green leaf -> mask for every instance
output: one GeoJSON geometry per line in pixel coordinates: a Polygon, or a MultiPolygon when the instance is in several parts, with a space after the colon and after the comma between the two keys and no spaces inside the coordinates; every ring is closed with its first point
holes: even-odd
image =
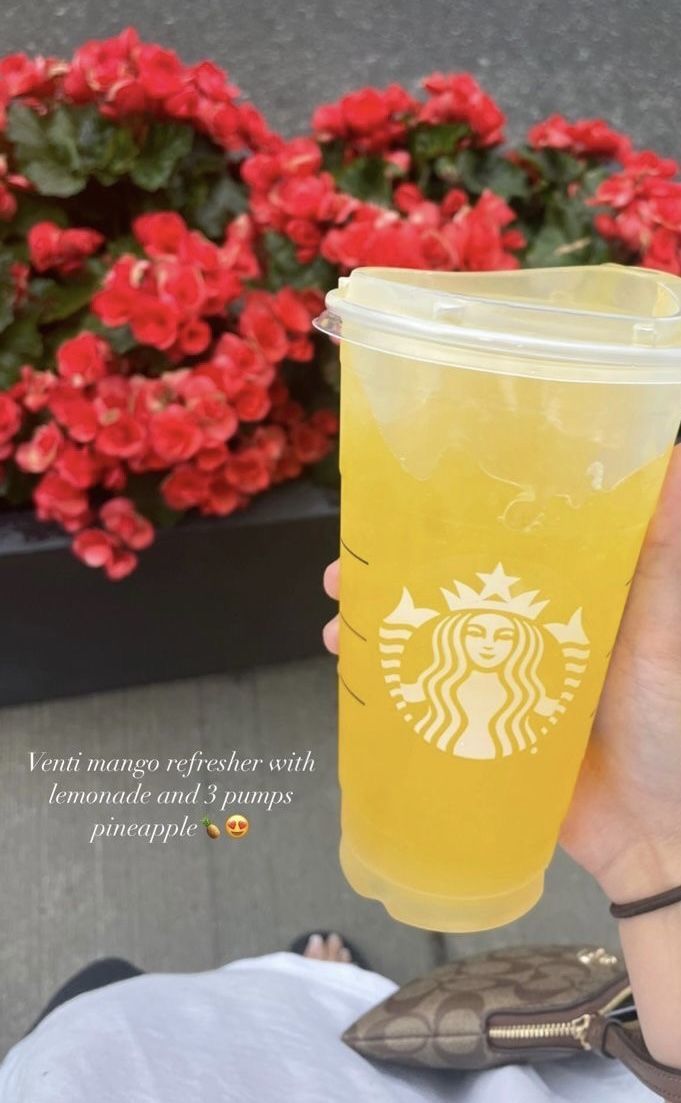
{"type": "Polygon", "coordinates": [[[193,209],[193,223],[208,237],[215,240],[223,238],[228,223],[233,217],[244,212],[249,208],[245,190],[231,176],[225,175],[217,180],[207,191],[204,199],[193,209]]]}
{"type": "MultiPolygon", "coordinates": [[[[567,243],[562,231],[557,226],[544,225],[534,237],[525,254],[524,262],[527,267],[548,267],[560,265],[558,250],[567,243]]],[[[568,263],[564,259],[563,264],[568,263]]]]}
{"type": "Polygon", "coordinates": [[[77,125],[78,143],[81,154],[84,173],[95,176],[103,185],[109,185],[130,171],[139,152],[137,143],[130,129],[103,117],[97,107],[88,106],[79,110],[75,120],[77,125]]]}
{"type": "Polygon", "coordinates": [[[41,323],[51,323],[68,318],[79,311],[88,304],[99,285],[105,266],[91,261],[81,273],[61,282],[50,280],[32,281],[30,288],[31,297],[37,299],[41,323]]]}
{"type": "Polygon", "coordinates": [[[590,168],[585,172],[582,181],[582,187],[584,195],[589,197],[595,194],[599,186],[607,177],[611,175],[611,169],[607,166],[603,165],[599,165],[590,168]]]}
{"type": "MultiPolygon", "coordinates": [[[[21,505],[31,500],[33,489],[37,481],[35,477],[23,472],[12,463],[5,467],[5,480],[0,492],[2,499],[11,506],[21,505]]],[[[4,376],[0,368],[0,380],[4,376]]]]}
{"type": "Polygon", "coordinates": [[[467,149],[460,151],[455,158],[440,158],[436,161],[435,170],[437,175],[451,185],[459,184],[476,196],[488,189],[505,199],[524,198],[530,194],[530,185],[525,170],[494,151],[480,151],[467,149]]]}
{"type": "Polygon", "coordinates": [[[466,123],[450,123],[435,125],[421,123],[417,125],[410,134],[409,143],[411,152],[416,161],[428,161],[454,153],[461,139],[470,134],[470,129],[466,123]]]}
{"type": "Polygon", "coordinates": [[[307,287],[316,287],[323,290],[329,288],[335,284],[337,277],[336,269],[322,258],[317,258],[312,263],[302,264],[298,261],[293,243],[284,235],[271,231],[264,234],[264,244],[266,256],[266,281],[270,290],[277,290],[288,285],[300,289],[307,287]]]}
{"type": "Polygon", "coordinates": [[[0,331],[5,330],[10,324],[14,317],[14,282],[11,269],[15,259],[15,252],[11,247],[3,249],[0,253],[0,331]]]}
{"type": "Polygon", "coordinates": [[[48,116],[39,116],[31,109],[20,103],[14,103],[9,107],[7,133],[15,148],[15,155],[20,169],[34,184],[41,194],[65,197],[77,194],[85,186],[71,110],[60,105],[48,116]]]}
{"type": "Polygon", "coordinates": [[[168,527],[174,525],[183,517],[183,513],[173,510],[165,503],[160,490],[160,484],[165,476],[165,472],[160,474],[156,473],[147,473],[139,475],[130,475],[126,487],[126,493],[132,500],[140,512],[157,527],[168,527]]]}
{"type": "Polygon", "coordinates": [[[24,193],[20,195],[18,209],[11,223],[12,232],[19,236],[24,237],[35,223],[42,221],[50,221],[62,228],[67,228],[69,224],[68,217],[62,205],[31,193],[24,193]]]}
{"type": "Polygon", "coordinates": [[[546,267],[580,265],[598,263],[608,258],[609,252],[606,245],[605,256],[602,247],[605,243],[593,233],[588,231],[579,237],[570,237],[559,226],[548,224],[543,226],[531,241],[525,255],[524,262],[527,267],[546,267]]]}
{"type": "Polygon", "coordinates": [[[542,179],[550,183],[563,186],[581,177],[585,170],[586,166],[585,162],[562,151],[551,149],[542,149],[536,150],[526,146],[520,146],[518,152],[524,161],[534,167],[542,179]]]}
{"type": "Polygon", "coordinates": [[[138,343],[128,326],[109,327],[105,326],[97,315],[88,312],[79,322],[80,329],[95,333],[108,341],[114,351],[119,355],[125,355],[137,347],[138,343]]]}
{"type": "Polygon", "coordinates": [[[390,206],[392,197],[392,188],[388,171],[390,165],[383,158],[372,156],[357,157],[356,159],[342,166],[335,172],[335,178],[339,189],[361,200],[384,206],[390,206]]]}
{"type": "Polygon", "coordinates": [[[113,259],[117,259],[122,256],[131,254],[143,259],[146,255],[143,247],[133,234],[125,234],[108,242],[106,247],[107,255],[113,259]]]}
{"type": "Polygon", "coordinates": [[[335,139],[327,142],[320,143],[320,147],[322,152],[322,166],[323,170],[334,174],[341,169],[344,160],[346,145],[343,139],[335,139]]]}
{"type": "Polygon", "coordinates": [[[155,191],[167,184],[178,162],[190,152],[192,146],[193,130],[186,124],[171,122],[153,122],[150,127],[143,147],[132,167],[130,175],[138,186],[149,191],[155,191]]]}
{"type": "Polygon", "coordinates": [[[77,131],[71,110],[63,106],[58,106],[46,117],[45,126],[45,134],[48,146],[59,154],[59,159],[64,166],[74,172],[80,172],[81,162],[77,131]]]}
{"type": "Polygon", "coordinates": [[[86,182],[83,177],[75,174],[69,169],[55,161],[47,158],[25,162],[22,167],[24,173],[35,186],[40,194],[65,198],[79,193],[84,189],[86,182]]]}
{"type": "Polygon", "coordinates": [[[6,133],[11,143],[18,147],[24,154],[42,154],[46,146],[46,137],[40,116],[32,109],[15,100],[8,108],[8,117],[6,133]]]}
{"type": "Polygon", "coordinates": [[[35,317],[29,315],[14,321],[4,331],[0,336],[0,389],[6,389],[17,380],[20,367],[26,363],[36,363],[40,360],[43,350],[42,338],[37,328],[35,317]]]}

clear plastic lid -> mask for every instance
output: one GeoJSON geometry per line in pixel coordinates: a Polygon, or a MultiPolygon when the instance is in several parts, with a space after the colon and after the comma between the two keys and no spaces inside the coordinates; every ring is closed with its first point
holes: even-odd
{"type": "Polygon", "coordinates": [[[518,359],[534,363],[527,373],[552,378],[593,379],[635,382],[681,382],[681,278],[666,273],[616,264],[492,272],[450,273],[384,268],[357,268],[326,296],[326,311],[314,322],[320,330],[348,341],[388,352],[454,364],[462,361],[458,354],[468,349],[470,367],[481,353],[499,358],[488,370],[517,372],[518,359]],[[564,367],[556,374],[557,362],[564,367]]]}

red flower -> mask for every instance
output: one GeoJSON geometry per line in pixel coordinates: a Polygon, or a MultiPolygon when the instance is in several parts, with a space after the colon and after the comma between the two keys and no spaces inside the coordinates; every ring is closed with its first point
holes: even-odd
{"type": "Polygon", "coordinates": [[[137,565],[138,561],[138,557],[131,551],[127,549],[115,546],[113,558],[105,567],[106,573],[109,579],[113,581],[121,580],[133,572],[137,565]]]}
{"type": "Polygon", "coordinates": [[[161,492],[166,503],[171,509],[182,511],[198,506],[204,498],[207,490],[208,476],[187,463],[175,468],[164,480],[161,486],[161,492]]]}
{"type": "Polygon", "coordinates": [[[310,416],[309,421],[310,426],[328,436],[335,436],[338,432],[339,424],[338,415],[330,409],[319,409],[310,416]]]}
{"type": "Polygon", "coordinates": [[[14,436],[20,427],[22,420],[21,410],[17,403],[10,396],[5,393],[0,393],[0,445],[4,444],[14,436]]]}
{"type": "Polygon", "coordinates": [[[82,489],[86,489],[95,484],[98,474],[98,466],[95,462],[88,448],[80,448],[68,443],[63,446],[54,463],[54,469],[62,478],[73,485],[82,489]]]}
{"type": "Polygon", "coordinates": [[[270,484],[270,477],[269,466],[265,456],[261,450],[256,447],[248,447],[237,453],[231,455],[224,469],[225,478],[233,488],[243,493],[253,494],[263,490],[270,484]]]}
{"type": "Polygon", "coordinates": [[[344,121],[349,128],[359,134],[366,134],[377,128],[386,121],[390,110],[383,96],[374,88],[366,88],[344,96],[341,102],[344,121]]]}
{"type": "Polygon", "coordinates": [[[530,128],[528,135],[528,143],[535,148],[552,148],[568,151],[577,156],[590,156],[621,161],[625,159],[631,150],[631,142],[629,138],[609,127],[605,121],[599,118],[578,120],[572,123],[559,114],[555,114],[530,128]]]}
{"type": "Polygon", "coordinates": [[[108,500],[100,509],[100,518],[107,531],[116,536],[126,545],[135,550],[142,550],[151,545],[154,539],[154,529],[150,522],[136,511],[132,502],[123,496],[108,500]]]}
{"type": "Polygon", "coordinates": [[[450,74],[433,73],[422,81],[423,85],[431,98],[419,108],[418,121],[434,125],[455,122],[466,122],[469,126],[476,144],[487,147],[503,141],[504,114],[492,98],[471,75],[466,73],[450,74]]]}
{"type": "Polygon", "coordinates": [[[172,51],[153,45],[141,45],[137,52],[136,61],[138,66],[140,83],[146,93],[154,99],[162,99],[179,91],[183,85],[183,66],[176,54],[172,51]]]}
{"type": "Polygon", "coordinates": [[[72,548],[77,557],[89,567],[99,568],[108,566],[113,560],[115,544],[111,536],[99,528],[84,529],[75,536],[72,544],[72,548]]]}
{"type": "Polygon", "coordinates": [[[341,266],[345,270],[361,265],[383,265],[391,267],[427,268],[422,252],[419,233],[416,228],[407,222],[400,220],[396,213],[372,208],[363,208],[345,227],[330,230],[325,237],[322,247],[322,252],[326,259],[341,266]]]}
{"type": "Polygon", "coordinates": [[[267,386],[271,383],[275,373],[275,367],[266,361],[260,349],[248,343],[234,334],[228,333],[222,335],[216,346],[210,372],[216,372],[215,377],[227,397],[233,399],[248,381],[259,383],[263,386],[267,386]]]}
{"type": "Polygon", "coordinates": [[[63,384],[54,386],[50,392],[47,405],[56,419],[66,430],[73,440],[82,443],[86,443],[94,439],[98,426],[96,412],[91,402],[82,396],[79,392],[68,385],[63,384]]]}
{"type": "Polygon", "coordinates": [[[224,393],[212,389],[209,380],[191,375],[188,381],[189,386],[182,389],[182,393],[196,425],[201,429],[203,443],[202,447],[220,444],[233,436],[238,427],[238,418],[234,408],[227,400],[224,393]],[[207,388],[201,393],[190,385],[206,382],[207,388]]]}
{"type": "Polygon", "coordinates": [[[15,461],[21,470],[34,474],[42,473],[51,467],[63,442],[63,434],[55,423],[50,423],[37,428],[30,440],[20,444],[15,453],[15,461]]]}
{"type": "Polygon", "coordinates": [[[199,313],[206,297],[206,286],[200,269],[193,265],[172,262],[157,266],[156,272],[159,294],[173,305],[175,310],[184,314],[199,313]]]}
{"type": "Polygon", "coordinates": [[[85,259],[100,248],[105,239],[99,232],[85,228],[62,229],[54,223],[46,221],[33,224],[28,233],[28,243],[30,260],[34,268],[41,273],[55,267],[62,274],[67,275],[80,269],[85,259]]]}
{"type": "Polygon", "coordinates": [[[131,330],[136,340],[141,344],[148,345],[163,350],[169,349],[177,340],[179,319],[177,309],[168,303],[164,303],[150,295],[140,295],[133,302],[134,313],[130,321],[131,330]]]}
{"type": "Polygon", "coordinates": [[[126,547],[114,535],[99,528],[93,527],[79,531],[72,542],[72,549],[78,558],[88,566],[95,568],[104,568],[108,578],[115,581],[125,578],[135,569],[138,560],[136,555],[126,547]]]}
{"type": "Polygon", "coordinates": [[[312,360],[314,356],[314,346],[311,340],[307,338],[298,338],[291,341],[288,347],[287,357],[295,362],[308,362],[312,360]]]}
{"type": "Polygon", "coordinates": [[[442,235],[452,253],[453,267],[463,270],[490,270],[518,268],[519,260],[508,250],[522,247],[525,243],[522,235],[517,229],[509,239],[503,231],[505,227],[515,219],[515,213],[504,200],[490,191],[485,189],[474,207],[461,210],[443,230],[442,235]]]}
{"type": "Polygon", "coordinates": [[[358,153],[380,152],[387,150],[393,143],[404,140],[406,133],[406,119],[418,110],[418,105],[408,93],[398,85],[394,84],[385,89],[365,88],[348,94],[335,104],[328,104],[317,108],[313,115],[312,125],[319,139],[324,142],[334,138],[347,138],[358,153]]]}
{"type": "Polygon", "coordinates": [[[37,412],[46,406],[52,389],[57,381],[56,376],[49,372],[38,372],[28,365],[24,365],[20,371],[20,382],[16,386],[17,394],[25,408],[32,412],[37,412]]]}
{"type": "Polygon", "coordinates": [[[223,466],[228,457],[227,447],[222,443],[218,443],[201,449],[194,458],[194,462],[198,470],[204,472],[210,472],[215,471],[223,466]]]}
{"type": "Polygon", "coordinates": [[[249,216],[244,214],[234,219],[227,228],[224,244],[221,251],[221,257],[222,263],[243,279],[255,279],[261,275],[260,266],[254,249],[255,239],[255,228],[253,222],[249,216]]]}
{"type": "Polygon", "coordinates": [[[414,183],[401,183],[395,189],[393,195],[393,201],[396,208],[404,214],[408,214],[424,202],[424,195],[418,186],[414,183]]]}
{"type": "Polygon", "coordinates": [[[39,520],[55,520],[71,531],[76,527],[81,528],[88,513],[88,500],[85,493],[53,472],[48,471],[34,489],[34,500],[39,520]]]}
{"type": "Polygon", "coordinates": [[[197,355],[204,351],[210,343],[212,336],[212,331],[207,323],[198,319],[193,319],[183,324],[178,334],[178,344],[181,351],[188,355],[197,355]]]}
{"type": "Polygon", "coordinates": [[[223,471],[215,475],[211,478],[207,488],[206,496],[201,508],[203,514],[213,516],[227,516],[244,503],[244,497],[232,485],[223,471]]]}
{"type": "Polygon", "coordinates": [[[84,332],[62,344],[57,351],[57,364],[59,374],[75,388],[82,388],[100,380],[107,372],[111,357],[111,350],[107,342],[90,332],[84,332]]]}
{"type": "Polygon", "coordinates": [[[253,341],[269,363],[276,363],[285,357],[288,345],[286,331],[267,304],[253,295],[247,302],[239,318],[239,330],[243,336],[253,341]]]}
{"type": "Polygon", "coordinates": [[[271,463],[276,463],[281,457],[286,446],[286,435],[284,430],[278,425],[264,425],[258,427],[255,431],[252,438],[254,443],[259,446],[271,463]]]}
{"type": "Polygon", "coordinates": [[[649,243],[642,258],[642,266],[669,272],[681,276],[681,236],[678,230],[673,230],[659,226],[652,232],[649,243]]]}
{"type": "Polygon", "coordinates": [[[311,328],[311,317],[304,299],[293,288],[287,287],[277,292],[272,301],[272,309],[279,320],[291,334],[307,334],[311,328]]]}
{"type": "Polygon", "coordinates": [[[291,442],[297,456],[301,463],[307,464],[316,462],[323,458],[329,451],[330,445],[327,435],[309,424],[300,423],[293,426],[291,430],[291,442]]]}
{"type": "Polygon", "coordinates": [[[322,154],[317,143],[308,137],[298,137],[283,143],[278,155],[278,160],[280,171],[287,175],[306,175],[318,173],[322,166],[322,154]]]}
{"type": "Polygon", "coordinates": [[[0,185],[0,220],[9,221],[14,218],[17,210],[17,201],[14,195],[4,185],[0,185]]]}
{"type": "Polygon", "coordinates": [[[292,446],[288,445],[284,451],[276,466],[273,477],[273,481],[278,483],[285,480],[296,478],[300,475],[303,469],[303,465],[292,446]]]}
{"type": "Polygon", "coordinates": [[[146,435],[144,429],[132,415],[112,408],[107,414],[103,424],[96,436],[96,449],[105,456],[127,459],[138,456],[143,451],[146,441],[146,435]]]}
{"type": "Polygon", "coordinates": [[[152,416],[149,425],[150,438],[152,446],[157,455],[166,463],[173,464],[188,460],[202,447],[204,437],[201,430],[190,412],[178,404],[174,403],[152,416]]]}
{"type": "Polygon", "coordinates": [[[128,27],[118,37],[100,41],[88,41],[76,51],[63,83],[64,92],[68,98],[77,103],[84,103],[96,99],[98,95],[105,93],[115,85],[130,78],[132,70],[132,59],[134,50],[139,44],[139,37],[136,31],[128,27]]]}
{"type": "Polygon", "coordinates": [[[246,383],[234,400],[236,412],[241,421],[261,421],[269,411],[271,404],[267,389],[253,383],[246,383]]]}
{"type": "Polygon", "coordinates": [[[460,188],[454,188],[447,192],[442,201],[440,209],[441,213],[444,218],[451,218],[464,206],[468,203],[468,198],[466,193],[460,188]]]}
{"type": "Polygon", "coordinates": [[[144,247],[148,255],[152,257],[172,256],[177,254],[188,233],[188,228],[183,218],[174,212],[162,211],[142,215],[136,218],[133,223],[133,231],[137,239],[144,247]]]}

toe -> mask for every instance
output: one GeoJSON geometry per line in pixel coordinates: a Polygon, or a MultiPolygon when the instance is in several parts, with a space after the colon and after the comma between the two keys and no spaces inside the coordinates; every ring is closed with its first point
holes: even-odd
{"type": "Polygon", "coordinates": [[[326,958],[326,948],[324,940],[321,935],[317,933],[312,933],[309,938],[303,956],[311,959],[322,960],[326,958]]]}

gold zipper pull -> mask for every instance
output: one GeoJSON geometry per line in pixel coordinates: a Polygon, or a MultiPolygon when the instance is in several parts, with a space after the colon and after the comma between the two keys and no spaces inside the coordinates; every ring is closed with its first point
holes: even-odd
{"type": "Polygon", "coordinates": [[[580,1044],[586,1050],[591,1050],[591,1046],[587,1039],[588,1032],[593,1016],[592,1014],[587,1013],[571,1021],[571,1034],[580,1044]]]}

